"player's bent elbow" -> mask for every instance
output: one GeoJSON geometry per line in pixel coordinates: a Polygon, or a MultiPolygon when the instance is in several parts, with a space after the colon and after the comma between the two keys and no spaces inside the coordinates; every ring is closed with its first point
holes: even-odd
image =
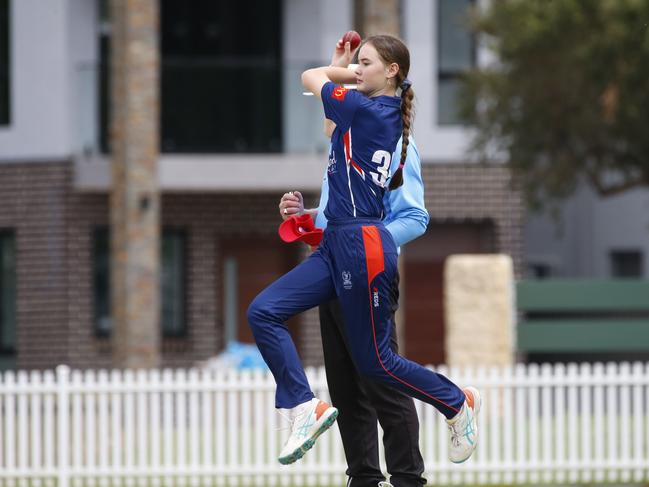
{"type": "Polygon", "coordinates": [[[310,83],[314,77],[315,68],[310,68],[312,69],[308,69],[302,73],[301,78],[302,85],[306,88],[309,89],[310,83]]]}
{"type": "Polygon", "coordinates": [[[428,227],[429,218],[427,214],[425,216],[425,220],[417,221],[416,228],[415,237],[413,238],[417,238],[425,234],[428,227]]]}
{"type": "Polygon", "coordinates": [[[320,98],[322,86],[328,81],[326,74],[322,68],[312,68],[303,72],[301,78],[303,86],[317,97],[320,98]]]}

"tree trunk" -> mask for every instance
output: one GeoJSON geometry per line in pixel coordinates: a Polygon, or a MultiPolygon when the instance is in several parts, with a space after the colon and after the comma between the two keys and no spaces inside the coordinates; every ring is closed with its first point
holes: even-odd
{"type": "Polygon", "coordinates": [[[110,202],[111,232],[111,284],[113,331],[113,362],[116,367],[147,368],[160,366],[159,243],[159,202],[157,168],[159,129],[159,97],[158,0],[111,0],[112,34],[111,73],[112,77],[111,110],[112,189],[110,202]]]}
{"type": "Polygon", "coordinates": [[[356,0],[354,6],[355,26],[363,38],[380,34],[387,34],[399,37],[401,33],[401,4],[400,0],[356,0]]]}

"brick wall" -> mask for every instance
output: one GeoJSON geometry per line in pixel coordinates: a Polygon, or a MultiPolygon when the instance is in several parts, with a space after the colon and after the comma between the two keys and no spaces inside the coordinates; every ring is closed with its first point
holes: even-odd
{"type": "MultiPolygon", "coordinates": [[[[72,190],[72,164],[62,163],[28,163],[0,165],[0,227],[16,231],[18,286],[17,292],[18,368],[49,368],[65,362],[75,367],[110,367],[111,351],[109,339],[95,337],[93,323],[93,296],[92,237],[94,227],[108,225],[108,195],[81,193],[72,190]]],[[[162,224],[186,229],[188,238],[188,267],[187,292],[188,334],[186,338],[165,339],[163,343],[163,366],[186,366],[215,355],[222,347],[222,339],[219,241],[220,237],[253,236],[263,245],[264,239],[275,239],[279,216],[277,212],[278,195],[236,194],[165,194],[162,199],[162,224]]],[[[312,343],[312,334],[307,329],[301,335],[302,343],[312,343]]],[[[313,361],[305,356],[305,363],[312,365],[313,361]]]]}
{"type": "MultiPolygon", "coordinates": [[[[238,237],[255,238],[263,245],[264,240],[277,239],[277,228],[279,221],[277,210],[278,195],[240,194],[236,195],[196,194],[165,194],[162,198],[162,225],[185,228],[188,240],[187,299],[188,336],[181,338],[164,338],[163,343],[163,366],[188,366],[213,356],[222,349],[221,278],[221,258],[219,240],[225,237],[238,237]]],[[[106,339],[95,338],[92,329],[92,287],[91,236],[94,225],[107,225],[107,195],[72,194],[71,198],[74,223],[70,227],[70,242],[74,242],[77,259],[69,285],[79,299],[71,315],[70,362],[80,367],[108,367],[110,363],[110,346],[106,339]]],[[[303,343],[311,342],[311,336],[307,329],[300,337],[303,343]]]]}
{"type": "Polygon", "coordinates": [[[441,222],[451,221],[455,222],[491,220],[495,226],[496,236],[496,247],[498,251],[512,256],[517,276],[521,276],[523,255],[522,229],[525,211],[520,191],[512,186],[512,180],[509,170],[501,165],[423,164],[422,171],[425,188],[425,202],[432,221],[441,222]]]}
{"type": "Polygon", "coordinates": [[[68,361],[68,342],[69,325],[68,318],[66,224],[68,219],[65,189],[70,185],[70,175],[66,164],[0,164],[0,228],[9,228],[15,230],[16,242],[17,301],[16,306],[18,367],[41,366],[68,361]]]}
{"type": "MultiPolygon", "coordinates": [[[[64,362],[77,367],[110,367],[111,353],[109,340],[95,337],[93,323],[92,228],[108,225],[108,195],[75,192],[72,188],[72,164],[57,163],[0,164],[0,228],[12,228],[16,231],[18,286],[17,318],[18,322],[18,367],[23,368],[48,368],[64,362]]],[[[222,348],[220,248],[219,238],[253,235],[261,241],[276,238],[278,194],[165,194],[162,199],[162,224],[186,228],[188,239],[188,334],[187,338],[165,339],[163,345],[163,366],[186,366],[214,355],[222,348]]],[[[513,255],[518,272],[522,259],[521,225],[523,210],[519,193],[510,189],[509,172],[501,166],[475,166],[424,164],[423,173],[426,189],[426,205],[434,222],[492,220],[496,229],[498,250],[513,255]]],[[[302,315],[301,348],[304,365],[317,365],[323,363],[317,313],[314,309],[302,315]]],[[[307,201],[314,203],[316,195],[306,194],[307,201]]]]}

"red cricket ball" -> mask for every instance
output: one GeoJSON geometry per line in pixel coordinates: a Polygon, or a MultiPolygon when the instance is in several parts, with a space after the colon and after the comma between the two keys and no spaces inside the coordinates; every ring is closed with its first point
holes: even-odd
{"type": "Polygon", "coordinates": [[[360,45],[361,41],[361,37],[358,32],[352,30],[347,32],[342,37],[343,47],[346,42],[350,42],[350,47],[352,51],[360,45]]]}

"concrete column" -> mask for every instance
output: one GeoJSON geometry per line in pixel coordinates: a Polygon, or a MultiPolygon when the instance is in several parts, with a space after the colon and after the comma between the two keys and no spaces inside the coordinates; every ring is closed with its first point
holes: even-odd
{"type": "Polygon", "coordinates": [[[355,26],[363,38],[380,34],[387,34],[396,36],[400,36],[401,28],[401,17],[400,0],[356,0],[354,4],[355,26]]]}
{"type": "Polygon", "coordinates": [[[445,311],[446,341],[445,345],[446,363],[453,366],[486,365],[510,365],[514,363],[514,276],[512,259],[507,255],[455,255],[448,258],[445,265],[445,311]]]}
{"type": "Polygon", "coordinates": [[[110,203],[111,223],[111,285],[113,328],[113,362],[116,367],[144,368],[157,367],[160,363],[159,271],[159,215],[160,209],[157,168],[159,132],[159,97],[158,0],[111,0],[112,34],[111,80],[112,84],[111,125],[112,187],[110,203]]]}

